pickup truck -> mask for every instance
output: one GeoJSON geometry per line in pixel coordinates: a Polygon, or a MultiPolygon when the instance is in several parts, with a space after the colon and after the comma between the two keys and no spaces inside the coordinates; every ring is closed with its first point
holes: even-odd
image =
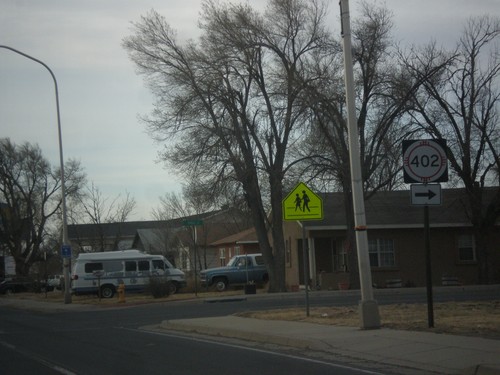
{"type": "Polygon", "coordinates": [[[226,291],[229,285],[261,284],[266,283],[269,279],[268,272],[261,254],[234,255],[225,267],[220,267],[207,269],[200,271],[200,278],[202,286],[215,286],[216,291],[226,291]]]}

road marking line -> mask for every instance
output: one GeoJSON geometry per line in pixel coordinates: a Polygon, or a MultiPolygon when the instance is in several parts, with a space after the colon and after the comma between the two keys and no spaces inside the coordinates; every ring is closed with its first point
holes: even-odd
{"type": "Polygon", "coordinates": [[[18,349],[15,345],[10,344],[4,341],[0,340],[0,346],[2,346],[18,353],[23,356],[35,361],[63,375],[77,375],[77,374],[69,370],[57,365],[52,363],[45,359],[41,357],[23,350],[18,349]]]}

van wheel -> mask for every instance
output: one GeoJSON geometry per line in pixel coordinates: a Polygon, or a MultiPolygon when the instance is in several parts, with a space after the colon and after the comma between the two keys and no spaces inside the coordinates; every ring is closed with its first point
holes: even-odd
{"type": "Polygon", "coordinates": [[[178,291],[178,287],[176,282],[169,282],[168,285],[169,295],[173,295],[174,294],[178,291]]]}
{"type": "Polygon", "coordinates": [[[101,287],[101,297],[104,298],[111,298],[113,297],[115,293],[115,289],[114,286],[110,285],[105,285],[101,287]]]}
{"type": "Polygon", "coordinates": [[[222,292],[226,290],[227,290],[227,284],[228,284],[226,279],[222,278],[219,278],[215,280],[214,284],[217,291],[222,292]]]}

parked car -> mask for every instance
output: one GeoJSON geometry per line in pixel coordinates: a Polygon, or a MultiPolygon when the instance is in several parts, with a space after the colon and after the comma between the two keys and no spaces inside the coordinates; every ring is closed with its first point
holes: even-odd
{"type": "Polygon", "coordinates": [[[262,284],[268,282],[269,279],[269,275],[263,259],[262,254],[248,254],[246,255],[239,255],[235,256],[228,262],[227,266],[207,269],[200,272],[200,276],[201,284],[205,286],[215,286],[215,289],[219,291],[224,291],[231,285],[262,284]]]}
{"type": "Polygon", "coordinates": [[[47,280],[47,283],[49,287],[55,288],[59,290],[62,288],[62,284],[64,279],[64,276],[62,275],[50,275],[47,280]]]}
{"type": "Polygon", "coordinates": [[[0,284],[0,294],[8,294],[24,292],[40,292],[47,291],[54,288],[49,286],[44,282],[37,281],[29,277],[11,277],[3,280],[0,284]]]}

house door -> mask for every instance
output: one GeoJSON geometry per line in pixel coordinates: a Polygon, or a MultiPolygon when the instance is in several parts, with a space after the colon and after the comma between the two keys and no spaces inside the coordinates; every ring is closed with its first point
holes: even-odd
{"type": "Polygon", "coordinates": [[[314,238],[314,244],[317,274],[318,273],[324,272],[328,273],[332,273],[334,270],[334,264],[336,244],[334,238],[329,237],[325,238],[314,238]]]}

